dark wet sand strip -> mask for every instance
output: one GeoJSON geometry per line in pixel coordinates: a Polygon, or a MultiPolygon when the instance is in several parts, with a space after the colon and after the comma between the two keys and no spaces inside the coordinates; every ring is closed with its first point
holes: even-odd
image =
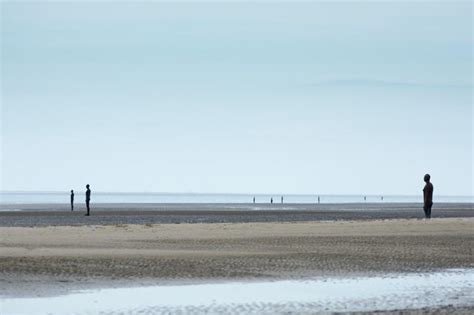
{"type": "MultiPolygon", "coordinates": [[[[81,225],[152,224],[175,223],[228,223],[251,222],[289,222],[312,221],[357,220],[408,219],[422,219],[424,215],[421,204],[408,204],[379,203],[375,204],[230,204],[98,204],[92,206],[92,217],[84,217],[85,210],[79,204],[72,213],[68,204],[7,205],[0,205],[0,226],[48,226],[81,225]]],[[[433,208],[433,218],[474,217],[473,204],[436,204],[433,208]]]]}

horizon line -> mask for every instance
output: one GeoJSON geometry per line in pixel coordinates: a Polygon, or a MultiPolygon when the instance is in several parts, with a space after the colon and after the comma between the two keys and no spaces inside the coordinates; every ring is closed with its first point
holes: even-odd
{"type": "MultiPolygon", "coordinates": [[[[168,192],[146,191],[94,191],[94,194],[160,194],[183,195],[247,195],[251,196],[253,195],[257,196],[262,195],[289,196],[368,196],[375,196],[379,197],[382,196],[386,197],[393,196],[391,197],[400,196],[418,196],[422,194],[377,194],[369,193],[371,194],[349,193],[319,193],[321,194],[313,193],[240,193],[218,192],[168,192]]],[[[41,193],[47,194],[58,193],[69,193],[70,190],[61,191],[57,190],[40,190],[36,191],[32,190],[0,190],[0,194],[7,193],[41,193]]],[[[451,197],[469,197],[474,198],[474,194],[468,195],[469,194],[463,195],[440,194],[436,196],[451,197]]]]}

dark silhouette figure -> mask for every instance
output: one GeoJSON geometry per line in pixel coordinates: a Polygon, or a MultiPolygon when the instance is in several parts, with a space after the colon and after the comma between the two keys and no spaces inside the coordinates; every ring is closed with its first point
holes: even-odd
{"type": "Polygon", "coordinates": [[[87,183],[86,188],[87,189],[85,194],[86,200],[85,198],[86,203],[87,213],[84,215],[89,216],[90,216],[90,200],[91,194],[90,185],[88,184],[87,183]]]}
{"type": "Polygon", "coordinates": [[[254,205],[255,204],[255,200],[256,200],[254,195],[253,200],[254,205]]]}
{"type": "Polygon", "coordinates": [[[284,198],[285,197],[281,196],[281,202],[283,205],[284,198]]]}
{"type": "Polygon", "coordinates": [[[271,198],[271,204],[273,204],[273,198],[271,198]]]}
{"type": "Polygon", "coordinates": [[[429,219],[430,217],[431,219],[431,211],[433,203],[433,192],[434,188],[431,182],[430,181],[430,176],[431,175],[427,174],[424,177],[425,185],[423,190],[424,200],[424,208],[425,218],[429,219]]]}
{"type": "Polygon", "coordinates": [[[320,204],[320,196],[318,196],[318,204],[320,204]]]}
{"type": "Polygon", "coordinates": [[[75,191],[71,190],[70,201],[71,207],[71,211],[73,211],[74,207],[74,192],[75,191]]]}
{"type": "Polygon", "coordinates": [[[383,195],[382,197],[381,195],[381,201],[385,200],[384,199],[383,195]]]}
{"type": "Polygon", "coordinates": [[[364,200],[365,202],[367,198],[368,197],[364,196],[364,200]]]}

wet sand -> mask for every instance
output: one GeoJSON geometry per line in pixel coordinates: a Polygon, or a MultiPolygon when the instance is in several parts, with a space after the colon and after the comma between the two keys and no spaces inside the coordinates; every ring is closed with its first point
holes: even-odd
{"type": "MultiPolygon", "coordinates": [[[[77,204],[74,212],[71,212],[68,204],[0,204],[0,226],[22,226],[27,227],[48,226],[91,225],[145,224],[182,223],[231,223],[254,222],[291,222],[314,221],[353,220],[410,219],[422,219],[424,215],[421,204],[411,203],[357,203],[353,204],[191,204],[92,204],[92,217],[84,217],[85,210],[83,204],[77,204]]],[[[433,218],[474,217],[473,203],[460,204],[454,203],[442,203],[433,205],[433,218]]]]}
{"type": "Polygon", "coordinates": [[[65,293],[72,290],[88,288],[115,287],[240,280],[304,279],[310,277],[339,277],[377,275],[392,273],[423,273],[452,268],[474,268],[474,218],[446,218],[427,220],[414,220],[404,219],[386,220],[229,223],[171,224],[132,224],[28,227],[0,227],[0,296],[45,296],[65,293]]]}

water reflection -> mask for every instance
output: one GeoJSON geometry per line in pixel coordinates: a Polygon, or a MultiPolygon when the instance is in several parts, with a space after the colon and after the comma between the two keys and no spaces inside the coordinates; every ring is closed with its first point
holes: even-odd
{"type": "Polygon", "coordinates": [[[211,284],[178,285],[81,291],[76,293],[58,297],[40,298],[2,298],[1,303],[1,313],[6,314],[75,314],[102,313],[106,314],[178,312],[245,313],[324,312],[387,310],[419,308],[448,305],[474,305],[474,269],[458,269],[435,273],[387,275],[383,277],[335,278],[265,282],[234,282],[211,284]]]}

